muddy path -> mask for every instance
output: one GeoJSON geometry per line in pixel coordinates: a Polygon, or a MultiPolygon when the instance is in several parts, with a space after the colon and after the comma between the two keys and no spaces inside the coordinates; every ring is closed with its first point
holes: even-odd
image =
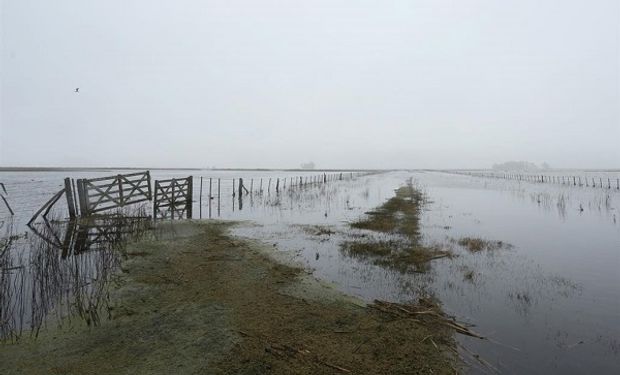
{"type": "Polygon", "coordinates": [[[231,223],[212,222],[208,223],[184,222],[164,228],[158,238],[145,240],[129,245],[117,283],[110,297],[109,319],[104,319],[94,328],[66,321],[61,327],[49,327],[36,339],[24,338],[18,342],[0,344],[0,373],[5,374],[261,374],[325,374],[340,373],[377,374],[456,373],[459,364],[453,353],[454,343],[450,330],[422,324],[415,319],[384,313],[338,293],[314,280],[301,269],[276,262],[270,255],[274,250],[265,245],[237,239],[228,234],[231,223]]]}

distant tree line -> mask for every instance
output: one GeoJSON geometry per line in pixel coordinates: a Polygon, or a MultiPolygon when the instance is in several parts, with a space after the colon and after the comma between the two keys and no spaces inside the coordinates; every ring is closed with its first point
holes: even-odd
{"type": "Polygon", "coordinates": [[[315,168],[315,163],[311,161],[307,163],[302,163],[301,165],[301,169],[310,170],[316,169],[315,168]]]}

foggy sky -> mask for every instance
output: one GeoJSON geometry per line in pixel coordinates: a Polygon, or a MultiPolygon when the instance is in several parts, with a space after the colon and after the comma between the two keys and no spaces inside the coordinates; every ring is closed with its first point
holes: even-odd
{"type": "Polygon", "coordinates": [[[351,0],[262,1],[44,0],[1,0],[0,166],[295,167],[312,160],[320,168],[475,168],[509,160],[547,161],[552,167],[620,168],[620,0],[530,0],[508,1],[429,0],[375,1],[351,0]]]}

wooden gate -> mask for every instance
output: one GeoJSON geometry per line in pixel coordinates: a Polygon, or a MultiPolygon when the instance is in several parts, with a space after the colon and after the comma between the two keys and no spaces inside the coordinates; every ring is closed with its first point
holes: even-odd
{"type": "Polygon", "coordinates": [[[162,180],[155,180],[155,190],[153,206],[154,214],[154,218],[188,218],[192,218],[193,182],[193,177],[190,176],[186,178],[162,180]]]}
{"type": "Polygon", "coordinates": [[[88,216],[99,212],[145,201],[150,201],[152,197],[150,171],[143,172],[90,179],[77,179],[77,188],[79,197],[80,211],[82,216],[88,216]]]}

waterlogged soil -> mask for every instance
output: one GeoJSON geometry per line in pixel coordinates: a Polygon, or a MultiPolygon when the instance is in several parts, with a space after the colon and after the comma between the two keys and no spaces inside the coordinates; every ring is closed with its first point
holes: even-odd
{"type": "Polygon", "coordinates": [[[16,343],[0,343],[0,374],[11,374],[321,374],[344,373],[371,374],[438,374],[455,373],[458,369],[451,332],[440,326],[421,323],[418,319],[386,313],[340,294],[313,279],[302,269],[276,262],[273,257],[274,249],[251,241],[241,241],[227,234],[231,224],[186,222],[173,224],[155,239],[142,240],[127,247],[128,258],[122,264],[119,284],[111,295],[110,319],[103,319],[97,327],[89,327],[68,321],[61,327],[49,327],[36,340],[25,337],[16,343]]]}

